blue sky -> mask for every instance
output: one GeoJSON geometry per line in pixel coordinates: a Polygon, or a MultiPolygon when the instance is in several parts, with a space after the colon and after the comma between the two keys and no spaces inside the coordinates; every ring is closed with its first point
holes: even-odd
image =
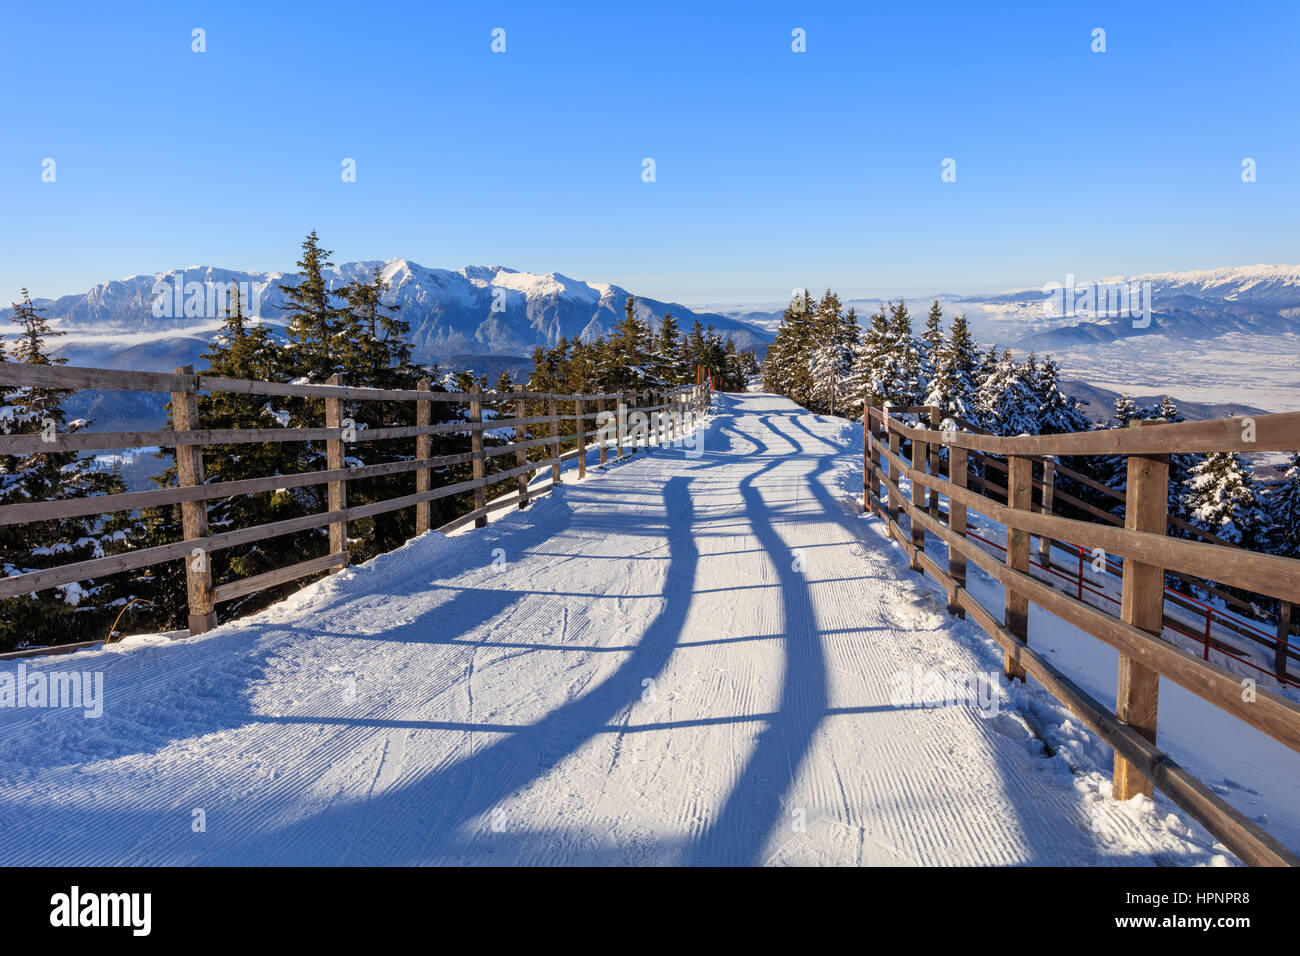
{"type": "Polygon", "coordinates": [[[0,6],[0,210],[0,299],[80,293],[96,282],[198,263],[242,269],[292,269],[303,234],[314,227],[337,261],[403,256],[436,268],[490,263],[616,283],[651,297],[697,303],[782,301],[794,286],[835,287],[843,296],[986,291],[1086,276],[1299,261],[1300,140],[1295,53],[1300,3],[1192,3],[823,4],[656,2],[640,4],[131,3],[0,6]],[[1257,182],[1241,182],[1242,158],[1257,160],[1257,182]],[[506,29],[506,53],[491,52],[491,30],[506,29]],[[941,183],[941,162],[956,159],[957,182],[941,183]],[[791,51],[792,29],[806,30],[807,53],[791,51]],[[191,52],[193,28],[205,29],[207,53],[191,52]],[[343,158],[356,159],[356,183],[341,181],[343,158]],[[1091,52],[1093,29],[1106,29],[1106,53],[1091,52]],[[656,182],[642,182],[643,158],[656,160],[656,182]],[[41,182],[43,159],[55,159],[56,182],[41,182]]]}

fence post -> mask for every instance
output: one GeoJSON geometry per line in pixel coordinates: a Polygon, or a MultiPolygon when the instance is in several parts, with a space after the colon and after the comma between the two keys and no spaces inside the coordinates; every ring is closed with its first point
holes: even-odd
{"type": "MultiPolygon", "coordinates": [[[[915,552],[924,550],[925,538],[924,528],[915,517],[915,512],[925,510],[926,487],[912,478],[911,496],[913,508],[909,516],[910,537],[914,551],[909,560],[909,565],[912,570],[920,572],[922,568],[915,552]]],[[[912,469],[923,474],[926,472],[927,449],[929,443],[913,438],[911,461],[912,469]]]]}
{"type": "Polygon", "coordinates": [[[878,498],[879,490],[879,480],[875,470],[879,461],[879,454],[876,448],[870,414],[870,403],[864,400],[863,415],[864,458],[863,463],[863,509],[865,513],[875,513],[873,493],[878,498]]]}
{"type": "MultiPolygon", "coordinates": [[[[197,555],[192,554],[185,558],[189,634],[195,636],[216,627],[216,616],[212,589],[211,556],[201,542],[208,536],[207,501],[182,501],[181,510],[183,534],[187,542],[195,542],[195,549],[202,551],[197,555]]],[[[171,393],[173,429],[177,431],[198,430],[197,382],[191,365],[176,368],[175,373],[190,377],[184,391],[171,393]]],[[[205,482],[202,445],[177,444],[175,448],[178,485],[182,487],[202,486],[205,482]]]]}
{"type": "MultiPolygon", "coordinates": [[[[643,426],[639,427],[632,425],[629,429],[629,438],[630,454],[634,455],[638,449],[638,446],[644,444],[643,426]]],[[[641,391],[633,389],[630,393],[630,415],[634,414],[641,408],[641,391]]],[[[636,419],[629,419],[636,422],[636,419]]]]}
{"type": "MultiPolygon", "coordinates": [[[[344,556],[346,561],[348,551],[346,519],[329,524],[330,553],[344,556]]],[[[346,481],[340,480],[327,483],[327,509],[332,512],[346,509],[346,481]]],[[[345,444],[340,434],[339,438],[327,439],[327,467],[332,470],[345,468],[345,444]]],[[[343,400],[339,398],[325,398],[326,428],[341,429],[343,420],[343,400]]],[[[327,385],[342,386],[341,374],[335,373],[326,380],[327,385]]],[[[336,570],[341,570],[344,565],[340,565],[336,570]]]]}
{"type": "Polygon", "coordinates": [[[586,459],[585,455],[586,445],[586,428],[585,405],[583,397],[580,395],[575,401],[575,413],[577,417],[576,429],[578,444],[578,480],[584,479],[586,475],[586,459]]]}
{"type": "MultiPolygon", "coordinates": [[[[929,447],[929,471],[932,476],[938,477],[940,473],[940,453],[941,445],[937,442],[930,442],[929,447]]],[[[930,517],[936,521],[940,521],[939,492],[935,489],[929,489],[928,508],[930,517]]],[[[933,430],[939,430],[941,423],[941,410],[936,406],[931,406],[929,414],[930,426],[933,430]]]]}
{"type": "MultiPolygon", "coordinates": [[[[1125,528],[1164,536],[1167,529],[1168,455],[1129,455],[1125,504],[1125,528]]],[[[1116,716],[1154,744],[1156,738],[1158,707],[1159,674],[1121,652],[1119,659],[1116,716]]],[[[1163,626],[1164,568],[1125,556],[1122,580],[1121,617],[1124,622],[1158,636],[1163,626]]],[[[1114,760],[1113,796],[1119,800],[1127,800],[1137,793],[1152,796],[1154,784],[1117,753],[1114,760]]],[[[1136,427],[1146,423],[1135,421],[1129,427],[1136,427]]]]}
{"type": "MultiPolygon", "coordinates": [[[[516,479],[519,498],[518,506],[521,510],[526,507],[528,502],[528,472],[521,472],[516,479]]],[[[528,465],[527,448],[519,447],[516,452],[516,468],[523,468],[528,465]]],[[[515,417],[520,420],[526,417],[525,400],[518,397],[515,401],[515,417]]],[[[519,424],[515,424],[515,442],[522,445],[526,438],[526,426],[519,424]]]]}
{"type": "MultiPolygon", "coordinates": [[[[1008,456],[1008,508],[1030,511],[1032,499],[1032,459],[1019,456],[1008,456]]],[[[1005,590],[1004,615],[1005,626],[1021,643],[1027,643],[1028,619],[1028,598],[1008,586],[1005,590]]],[[[1030,535],[1026,530],[1007,524],[1007,539],[1006,565],[1013,570],[1030,573],[1030,535]]],[[[1026,680],[1026,671],[1010,652],[1004,654],[1004,673],[1008,680],[1026,680]]]]}
{"type": "MultiPolygon", "coordinates": [[[[1044,458],[1043,467],[1042,513],[1048,516],[1053,515],[1054,503],[1054,479],[1055,469],[1053,459],[1049,456],[1044,458]]],[[[1051,556],[1052,538],[1042,534],[1039,538],[1040,562],[1046,570],[1051,568],[1051,556]]]]}
{"type": "Polygon", "coordinates": [[[888,498],[888,512],[890,521],[897,523],[899,508],[899,498],[901,494],[901,487],[896,493],[895,489],[899,486],[900,478],[899,465],[896,463],[900,456],[900,442],[898,432],[894,430],[888,430],[889,449],[894,458],[889,461],[889,475],[892,480],[889,485],[888,498]]]}
{"type": "Polygon", "coordinates": [[[1275,650],[1275,674],[1280,679],[1285,679],[1287,675],[1287,658],[1291,623],[1293,614],[1293,606],[1288,602],[1280,601],[1279,606],[1275,650]]]}
{"type": "MultiPolygon", "coordinates": [[[[962,488],[967,487],[967,449],[953,445],[948,445],[948,465],[950,482],[962,488]]],[[[967,559],[950,546],[948,552],[948,571],[957,588],[965,589],[967,582],[967,559]]],[[[949,497],[949,529],[964,538],[966,533],[967,515],[966,506],[949,497]]],[[[952,606],[948,610],[960,618],[965,618],[965,610],[959,606],[952,606]]]]}
{"type": "Polygon", "coordinates": [[[605,432],[605,422],[603,416],[605,409],[605,400],[603,396],[597,398],[597,413],[599,449],[599,463],[602,467],[606,464],[607,456],[607,440],[608,436],[605,432]]]}
{"type": "Polygon", "coordinates": [[[625,449],[627,414],[626,393],[619,391],[617,405],[617,438],[618,458],[622,459],[625,455],[625,449]]]}
{"type": "Polygon", "coordinates": [[[552,485],[558,485],[561,481],[560,473],[561,465],[559,460],[560,452],[558,409],[557,400],[552,396],[548,401],[548,414],[551,419],[550,426],[550,432],[552,440],[550,447],[552,462],[552,485]]]}
{"type": "MultiPolygon", "coordinates": [[[[417,536],[430,530],[431,501],[420,501],[415,506],[415,529],[417,536]]],[[[423,428],[431,425],[431,401],[417,398],[416,407],[416,425],[423,428]]],[[[429,434],[419,434],[416,438],[416,459],[422,461],[430,458],[431,448],[431,440],[429,434]]],[[[421,468],[416,471],[416,494],[430,491],[431,486],[431,470],[421,468]]],[[[426,392],[431,391],[431,381],[426,378],[417,382],[417,389],[426,392]]]]}
{"type": "MultiPolygon", "coordinates": [[[[472,478],[480,483],[484,477],[483,435],[481,427],[482,419],[482,406],[479,383],[475,382],[471,388],[470,417],[471,424],[472,478]]],[[[474,488],[474,510],[478,511],[486,509],[486,485],[480,484],[474,488]]],[[[487,514],[482,514],[475,518],[475,528],[481,528],[487,525],[487,514]]]]}

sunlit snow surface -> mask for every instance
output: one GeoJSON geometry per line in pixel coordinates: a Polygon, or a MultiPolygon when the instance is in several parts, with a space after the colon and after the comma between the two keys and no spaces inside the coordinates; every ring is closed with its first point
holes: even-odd
{"type": "MultiPolygon", "coordinates": [[[[68,710],[0,709],[0,863],[429,864],[1216,864],[1231,858],[1162,797],[1118,803],[1109,798],[1110,751],[1038,688],[996,688],[991,713],[966,703],[913,707],[895,697],[896,676],[919,668],[952,675],[998,671],[1002,654],[973,624],[949,617],[939,590],[907,568],[900,552],[861,510],[861,427],[812,415],[773,395],[745,394],[717,398],[700,458],[666,448],[598,468],[549,497],[451,539],[435,533],[308,587],[289,600],[191,641],[131,640],[126,646],[25,662],[38,669],[103,672],[106,701],[99,720],[68,710]],[[1049,736],[1055,757],[1032,735],[1027,716],[1049,736]]],[[[1210,707],[1196,709],[1171,692],[1162,698],[1161,737],[1178,759],[1272,818],[1274,832],[1296,847],[1296,754],[1277,755],[1210,707]]],[[[1103,699],[1114,690],[1114,663],[1088,639],[1035,616],[1030,637],[1103,699]]]]}

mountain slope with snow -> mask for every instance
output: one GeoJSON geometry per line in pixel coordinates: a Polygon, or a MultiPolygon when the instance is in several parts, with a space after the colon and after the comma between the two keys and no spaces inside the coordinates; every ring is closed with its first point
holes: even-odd
{"type": "MultiPolygon", "coordinates": [[[[473,266],[456,271],[429,268],[399,257],[391,260],[342,263],[325,272],[330,289],[337,289],[354,279],[367,279],[376,267],[391,285],[384,302],[399,308],[401,317],[410,324],[415,357],[420,361],[447,361],[458,355],[529,355],[535,346],[553,347],[561,338],[589,340],[608,331],[623,317],[626,300],[632,293],[616,285],[584,282],[556,273],[541,275],[506,268],[473,266]]],[[[246,272],[202,266],[168,272],[138,275],[98,285],[86,293],[36,300],[56,328],[68,334],[52,344],[74,364],[164,371],[195,360],[220,325],[220,312],[201,297],[189,308],[188,287],[207,289],[237,281],[258,298],[250,311],[266,322],[283,326],[285,297],[279,286],[297,284],[296,273],[246,272]]],[[[637,315],[655,325],[668,310],[688,329],[696,319],[732,338],[739,349],[761,348],[770,337],[747,323],[714,314],[696,312],[679,304],[636,296],[637,315]]],[[[7,324],[12,309],[2,309],[0,324],[7,324]]]]}

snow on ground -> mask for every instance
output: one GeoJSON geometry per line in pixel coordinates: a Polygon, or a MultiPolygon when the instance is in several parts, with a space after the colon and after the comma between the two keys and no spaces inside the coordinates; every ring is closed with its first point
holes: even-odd
{"type": "Polygon", "coordinates": [[[898,688],[916,674],[962,682],[1000,669],[1001,653],[971,624],[948,618],[938,597],[853,503],[861,487],[861,431],[843,420],[813,417],[782,398],[752,394],[716,398],[701,458],[663,448],[597,469],[520,512],[453,539],[434,533],[315,584],[263,612],[185,642],[148,641],[0,667],[102,673],[105,699],[101,718],[73,710],[0,709],[0,863],[87,864],[1123,864],[1228,862],[1223,849],[1161,799],[1109,800],[1109,751],[1034,689],[987,686],[977,704],[924,691],[920,707],[898,688]],[[1050,758],[1024,718],[1054,716],[1053,737],[1073,744],[1050,758]]]}

